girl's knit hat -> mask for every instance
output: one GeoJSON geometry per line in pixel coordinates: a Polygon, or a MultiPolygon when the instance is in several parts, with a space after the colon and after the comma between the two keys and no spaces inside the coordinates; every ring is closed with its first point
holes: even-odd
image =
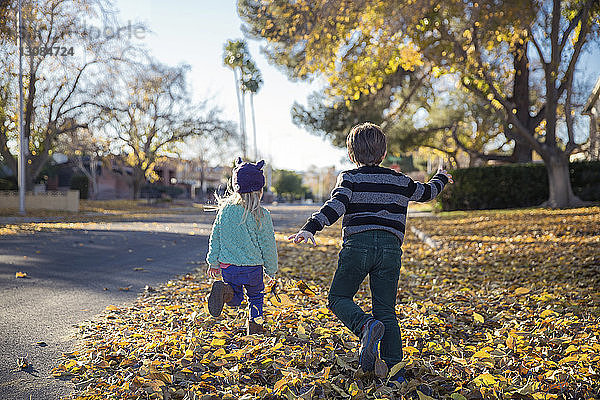
{"type": "Polygon", "coordinates": [[[248,162],[243,162],[239,156],[236,161],[236,165],[233,171],[232,182],[233,189],[237,192],[242,193],[248,193],[261,190],[265,184],[265,178],[262,171],[264,164],[264,159],[255,164],[248,162]]]}

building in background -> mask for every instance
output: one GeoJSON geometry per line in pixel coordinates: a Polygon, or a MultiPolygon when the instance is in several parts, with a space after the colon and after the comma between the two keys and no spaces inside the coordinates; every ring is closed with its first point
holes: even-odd
{"type": "MultiPolygon", "coordinates": [[[[160,197],[165,194],[170,197],[185,198],[203,202],[213,200],[212,192],[224,193],[227,187],[227,181],[231,173],[231,168],[220,166],[212,167],[193,161],[169,157],[163,157],[157,164],[154,170],[159,179],[154,182],[148,182],[142,189],[141,198],[160,197]]],[[[133,169],[125,164],[125,161],[117,157],[112,157],[96,162],[96,182],[97,194],[93,190],[93,185],[88,184],[88,198],[101,200],[124,199],[133,199],[133,169]]],[[[44,187],[42,191],[63,191],[71,188],[74,177],[83,175],[81,169],[72,161],[62,154],[56,153],[52,165],[48,168],[47,175],[43,177],[44,187]]],[[[83,166],[90,172],[90,160],[84,157],[83,166]]]]}
{"type": "Polygon", "coordinates": [[[170,157],[162,157],[155,167],[155,171],[159,178],[157,184],[180,187],[185,190],[186,195],[181,197],[187,197],[202,202],[214,200],[212,193],[218,192],[222,194],[226,191],[228,178],[231,176],[231,167],[216,166],[214,167],[209,166],[204,162],[196,160],[187,160],[170,157]]]}
{"type": "Polygon", "coordinates": [[[334,166],[318,168],[314,166],[310,166],[302,175],[303,181],[303,185],[307,187],[312,194],[313,200],[318,203],[321,203],[327,200],[336,183],[338,174],[339,173],[334,166]]]}

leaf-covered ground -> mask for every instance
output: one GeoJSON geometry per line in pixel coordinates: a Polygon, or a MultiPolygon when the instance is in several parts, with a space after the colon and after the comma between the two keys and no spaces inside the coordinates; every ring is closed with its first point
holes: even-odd
{"type": "MultiPolygon", "coordinates": [[[[217,320],[208,315],[205,301],[210,285],[202,274],[171,281],[157,291],[144,293],[133,307],[109,306],[103,316],[81,328],[81,346],[73,353],[67,354],[54,371],[56,377],[74,380],[77,399],[239,399],[267,398],[296,399],[431,398],[474,399],[595,399],[600,393],[600,207],[554,211],[540,210],[461,213],[412,220],[408,222],[433,236],[443,247],[432,250],[408,233],[405,243],[397,310],[404,338],[406,383],[389,388],[384,379],[357,373],[357,341],[326,308],[327,287],[336,266],[340,226],[329,228],[319,236],[317,248],[290,245],[278,234],[281,278],[277,296],[266,294],[266,336],[245,336],[245,311],[229,309],[217,320]]],[[[356,299],[368,309],[369,293],[364,285],[356,299]]]]}

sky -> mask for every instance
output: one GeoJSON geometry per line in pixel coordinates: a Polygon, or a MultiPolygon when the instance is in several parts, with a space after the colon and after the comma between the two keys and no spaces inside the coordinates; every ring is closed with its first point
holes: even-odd
{"type": "MultiPolygon", "coordinates": [[[[243,39],[240,19],[237,13],[235,0],[214,1],[200,0],[179,0],[175,2],[167,2],[163,0],[114,0],[115,7],[120,10],[121,24],[144,22],[150,31],[143,34],[141,39],[132,39],[147,48],[153,57],[169,65],[184,63],[191,67],[188,77],[195,101],[200,101],[209,98],[212,105],[222,108],[222,117],[239,123],[239,118],[233,71],[222,64],[223,44],[230,39],[243,39]]],[[[264,85],[255,97],[257,136],[259,158],[263,158],[275,168],[303,171],[311,166],[324,167],[334,166],[338,169],[351,167],[345,149],[336,148],[323,139],[292,124],[290,109],[294,101],[305,105],[308,94],[323,87],[319,82],[291,82],[283,72],[268,63],[260,51],[261,42],[246,38],[252,56],[263,75],[264,85]]],[[[591,87],[600,73],[600,52],[594,51],[593,55],[584,55],[582,65],[591,87]]],[[[247,105],[248,154],[253,154],[250,111],[247,105]]],[[[193,156],[189,152],[183,156],[193,156]]]]}
{"type": "MultiPolygon", "coordinates": [[[[192,66],[188,76],[194,98],[198,101],[209,98],[212,104],[222,109],[223,117],[238,123],[239,119],[233,72],[222,63],[223,45],[227,40],[244,38],[240,28],[241,22],[236,9],[236,1],[179,0],[175,2],[151,0],[116,0],[113,5],[120,10],[121,24],[140,22],[145,23],[151,31],[141,39],[133,39],[145,46],[156,59],[170,65],[184,63],[192,66]]],[[[257,136],[259,155],[276,168],[302,171],[313,165],[319,167],[335,166],[339,169],[350,166],[345,150],[333,146],[323,139],[292,124],[290,109],[294,101],[305,104],[308,95],[321,86],[315,82],[290,82],[284,73],[268,63],[260,51],[260,42],[247,39],[250,52],[263,76],[264,84],[254,99],[256,116],[257,136]]],[[[247,110],[248,154],[253,154],[250,110],[247,97],[247,110]]]]}

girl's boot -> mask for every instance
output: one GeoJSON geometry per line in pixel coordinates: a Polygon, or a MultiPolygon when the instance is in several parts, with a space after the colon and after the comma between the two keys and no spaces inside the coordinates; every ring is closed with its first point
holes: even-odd
{"type": "MultiPolygon", "coordinates": [[[[248,321],[247,329],[247,333],[248,335],[259,334],[264,334],[264,330],[263,325],[257,322],[253,318],[249,318],[248,321]]],[[[262,320],[262,317],[258,319],[262,320]]]]}
{"type": "Polygon", "coordinates": [[[222,281],[214,281],[210,294],[208,298],[208,306],[209,312],[212,316],[217,317],[221,315],[223,308],[224,304],[229,302],[233,299],[234,293],[232,287],[222,281]]]}

